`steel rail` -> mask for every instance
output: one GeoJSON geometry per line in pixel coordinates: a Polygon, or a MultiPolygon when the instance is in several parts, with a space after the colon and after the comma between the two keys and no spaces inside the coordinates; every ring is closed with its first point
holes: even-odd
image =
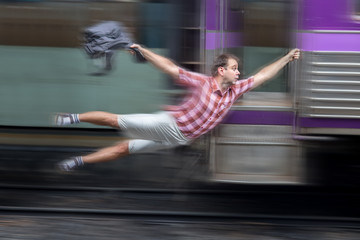
{"type": "Polygon", "coordinates": [[[252,214],[232,213],[210,212],[169,211],[135,210],[103,209],[73,208],[20,207],[0,206],[0,213],[10,215],[25,215],[58,216],[71,216],[93,218],[129,218],[159,220],[195,221],[218,222],[238,221],[245,222],[262,222],[292,225],[298,226],[299,224],[312,226],[317,224],[329,226],[329,225],[353,227],[359,229],[360,229],[360,218],[348,217],[313,216],[300,216],[288,215],[266,214],[252,214]]]}

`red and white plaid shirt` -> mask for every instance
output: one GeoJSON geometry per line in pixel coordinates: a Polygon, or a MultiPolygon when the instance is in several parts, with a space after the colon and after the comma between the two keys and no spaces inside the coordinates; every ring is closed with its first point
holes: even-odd
{"type": "Polygon", "coordinates": [[[250,90],[254,81],[253,77],[246,79],[237,81],[234,85],[230,86],[226,91],[222,92],[215,79],[212,77],[197,73],[187,71],[180,68],[177,83],[186,86],[190,91],[181,104],[176,106],[169,106],[165,109],[173,115],[180,130],[186,137],[193,139],[205,134],[219,124],[225,116],[234,102],[244,93],[250,90]]]}

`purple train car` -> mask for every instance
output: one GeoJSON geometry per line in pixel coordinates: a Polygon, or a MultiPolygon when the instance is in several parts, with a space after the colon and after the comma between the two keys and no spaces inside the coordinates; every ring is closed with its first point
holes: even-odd
{"type": "Polygon", "coordinates": [[[211,57],[218,52],[230,50],[242,55],[244,60],[243,73],[252,74],[247,69],[255,70],[266,63],[262,58],[273,59],[296,46],[302,50],[302,57],[300,61],[293,63],[271,83],[257,91],[248,93],[233,106],[227,118],[212,134],[209,146],[210,166],[213,181],[264,184],[295,184],[338,183],[352,172],[360,164],[355,161],[359,159],[357,151],[360,133],[360,0],[354,0],[243,1],[231,1],[211,0],[206,2],[207,15],[205,29],[207,42],[205,54],[211,57]],[[216,19],[224,19],[223,24],[218,22],[216,28],[212,22],[214,13],[218,13],[216,19]],[[234,27],[230,22],[243,22],[234,27]]]}
{"type": "MultiPolygon", "coordinates": [[[[17,87],[30,70],[26,60],[10,64],[9,59],[17,59],[13,53],[23,56],[24,52],[35,62],[44,62],[43,54],[38,54],[36,59],[32,53],[36,49],[47,54],[57,54],[60,46],[62,52],[77,54],[78,34],[84,25],[101,19],[119,21],[129,28],[138,41],[148,47],[167,53],[183,67],[210,74],[210,67],[215,56],[224,52],[230,52],[242,58],[240,69],[244,78],[250,76],[262,67],[296,47],[302,50],[301,60],[291,63],[273,79],[260,87],[245,94],[232,108],[224,121],[208,135],[191,144],[192,150],[201,152],[199,166],[207,168],[195,177],[210,181],[240,183],[301,185],[325,183],[333,185],[343,183],[360,186],[360,81],[360,0],[181,0],[141,1],[65,1],[39,1],[35,3],[13,3],[6,1],[0,5],[2,24],[0,34],[1,46],[11,58],[4,56],[3,62],[11,65],[3,74],[6,87],[12,89],[2,97],[7,104],[3,104],[1,126],[17,126],[21,127],[46,126],[47,118],[38,117],[48,112],[41,108],[37,114],[31,110],[31,120],[27,111],[18,111],[26,106],[15,107],[17,102],[6,97],[16,89],[21,90],[29,106],[35,106],[47,100],[35,96],[50,97],[48,108],[73,109],[77,112],[101,106],[108,106],[110,112],[132,112],[139,108],[148,111],[162,99],[162,95],[146,98],[143,91],[138,92],[140,99],[133,104],[121,106],[107,104],[108,88],[121,90],[125,93],[114,91],[114,97],[130,96],[127,88],[120,88],[118,79],[129,74],[121,70],[125,65],[118,65],[117,70],[103,77],[115,80],[102,82],[101,77],[88,81],[88,75],[80,73],[84,56],[74,58],[76,68],[67,71],[67,79],[85,78],[75,83],[80,89],[93,93],[95,83],[105,84],[103,88],[96,88],[97,101],[87,101],[87,95],[83,94],[84,100],[74,105],[72,100],[54,102],[52,94],[34,94],[33,87],[44,83],[44,91],[60,84],[56,93],[70,84],[59,75],[57,62],[51,62],[56,67],[39,72],[44,80],[39,82],[37,74],[31,74],[26,86],[17,87]],[[24,74],[14,73],[15,68],[24,70],[24,74]],[[52,15],[60,9],[62,14],[52,15]],[[13,48],[20,45],[25,48],[13,48]],[[64,47],[69,51],[62,51],[64,47]]],[[[183,93],[167,82],[166,97],[174,98],[183,93]]],[[[138,78],[146,81],[143,87],[151,84],[146,77],[150,70],[139,65],[138,78]]],[[[160,83],[158,77],[151,72],[156,88],[160,83]]],[[[27,146],[35,144],[33,135],[28,143],[18,142],[27,146]]],[[[102,145],[98,140],[89,140],[92,146],[94,141],[102,145]]],[[[46,137],[52,138],[44,127],[46,137]]],[[[60,140],[54,139],[56,149],[60,140]]],[[[64,147],[73,143],[64,142],[64,147]]],[[[111,136],[107,141],[115,141],[111,136]]]]}

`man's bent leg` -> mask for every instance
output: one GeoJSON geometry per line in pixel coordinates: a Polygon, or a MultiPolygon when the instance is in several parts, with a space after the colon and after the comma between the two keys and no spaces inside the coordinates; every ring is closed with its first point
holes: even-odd
{"type": "Polygon", "coordinates": [[[117,144],[113,146],[101,149],[98,151],[85,156],[79,156],[66,159],[59,163],[58,166],[61,170],[66,171],[70,171],[85,164],[90,163],[96,163],[103,162],[112,161],[127,155],[129,154],[129,143],[130,142],[126,141],[117,144]]]}
{"type": "Polygon", "coordinates": [[[86,163],[96,163],[103,162],[112,161],[127,155],[129,154],[129,141],[125,141],[110,147],[104,148],[96,152],[82,157],[83,162],[86,163]]]}

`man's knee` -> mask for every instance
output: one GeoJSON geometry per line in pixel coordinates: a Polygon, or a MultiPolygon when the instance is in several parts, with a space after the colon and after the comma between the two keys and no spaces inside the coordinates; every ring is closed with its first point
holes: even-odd
{"type": "Polygon", "coordinates": [[[116,153],[120,156],[129,154],[129,142],[127,141],[123,142],[122,142],[114,146],[114,149],[116,153]]]}
{"type": "Polygon", "coordinates": [[[108,124],[110,126],[114,128],[119,128],[118,117],[118,115],[114,114],[110,114],[106,116],[106,121],[108,124]]]}

